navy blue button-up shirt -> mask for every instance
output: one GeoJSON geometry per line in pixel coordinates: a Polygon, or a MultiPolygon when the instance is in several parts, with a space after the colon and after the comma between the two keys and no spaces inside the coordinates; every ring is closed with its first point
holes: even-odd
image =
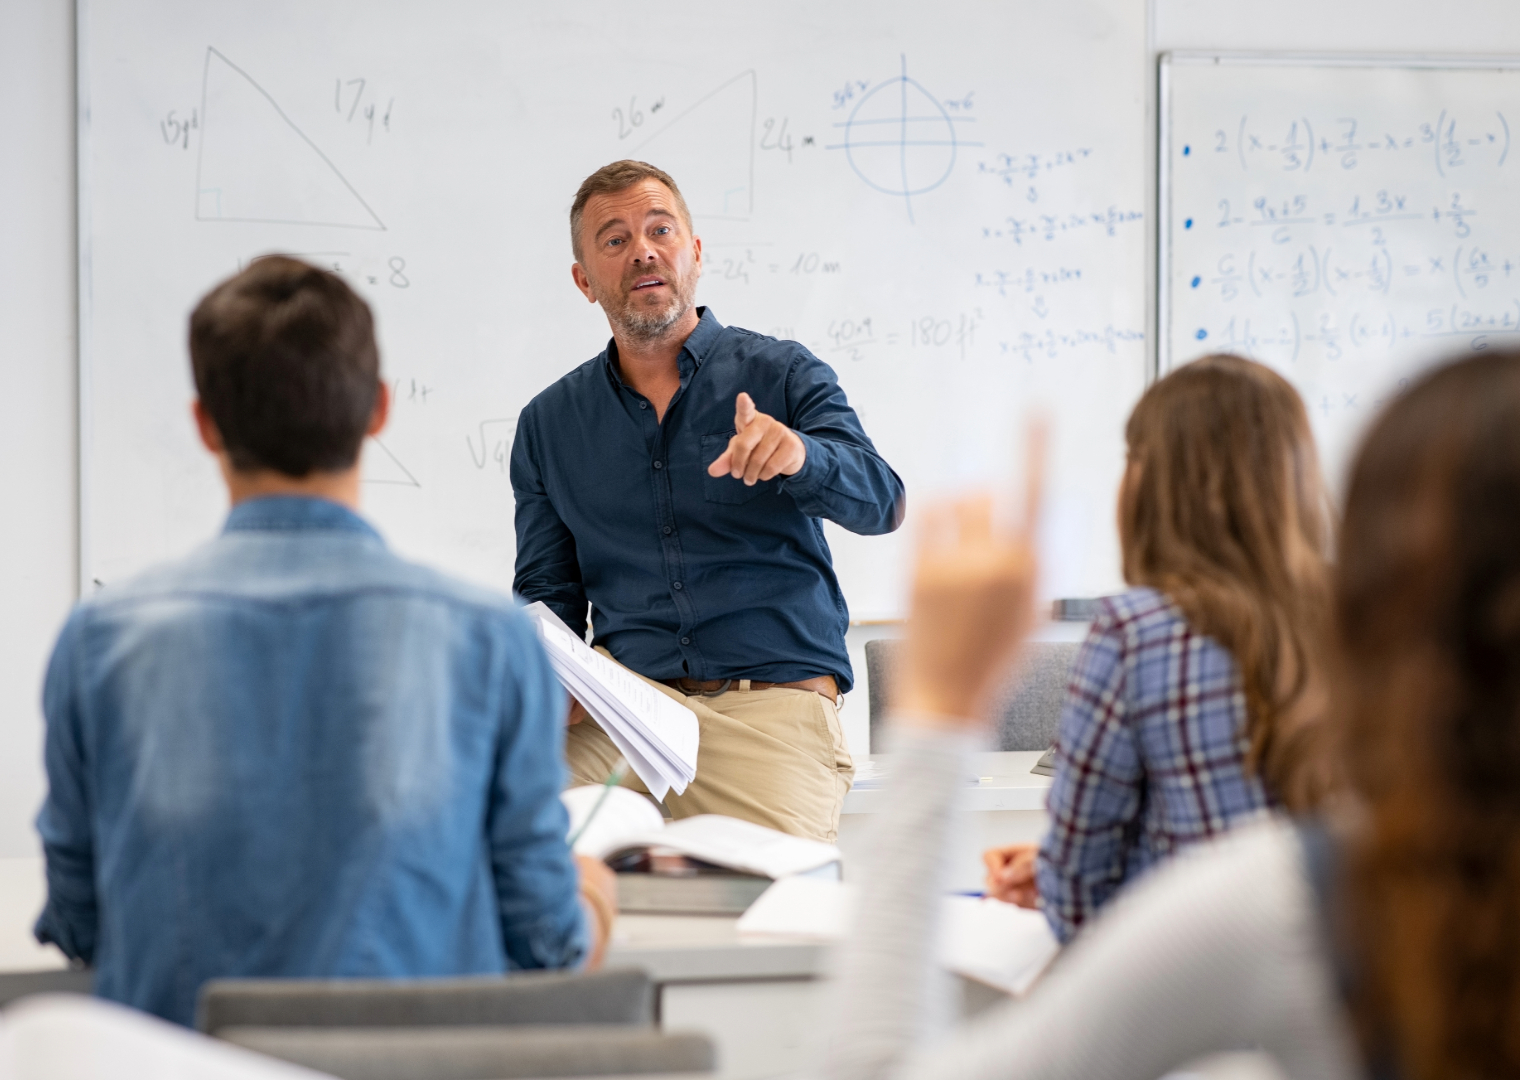
{"type": "Polygon", "coordinates": [[[631,669],[653,678],[750,678],[781,683],[832,674],[846,691],[853,682],[844,637],[849,618],[820,523],[825,518],[861,535],[891,532],[900,523],[904,484],[874,449],[831,369],[799,344],[724,326],[704,307],[678,359],[680,385],[660,423],[650,402],[621,381],[614,344],[534,397],[520,416],[511,459],[517,543],[515,590],[527,600],[544,600],[573,630],[585,631],[588,600],[594,607],[595,640],[631,669]],[[806,446],[806,464],[797,474],[747,486],[740,480],[706,473],[735,433],[735,400],[740,391],[750,393],[758,409],[796,430],[806,446]]]}

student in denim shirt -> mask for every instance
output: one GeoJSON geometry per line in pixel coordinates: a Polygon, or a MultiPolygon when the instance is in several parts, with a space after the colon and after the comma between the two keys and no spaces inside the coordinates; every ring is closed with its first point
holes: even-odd
{"type": "Polygon", "coordinates": [[[1074,664],[1057,740],[1057,765],[1048,800],[1050,828],[1042,843],[987,852],[989,893],[1028,906],[1040,903],[1058,939],[1067,940],[1127,883],[1183,847],[1216,836],[1271,806],[1304,801],[1282,778],[1311,775],[1294,767],[1320,707],[1317,672],[1328,606],[1327,519],[1313,440],[1302,401],[1288,382],[1264,366],[1232,356],[1211,356],[1185,366],[1156,383],[1139,401],[1127,425],[1128,464],[1119,496],[1118,519],[1127,592],[1104,600],[1074,664]]]}
{"type": "Polygon", "coordinates": [[[572,967],[596,961],[615,909],[607,868],[588,863],[579,889],[561,802],[564,699],[530,626],[509,600],[400,560],[358,514],[360,442],[383,426],[389,408],[368,307],[337,277],[288,258],[260,259],[205,297],[190,320],[200,437],[220,462],[233,505],[222,534],[186,557],[81,602],[60,635],[45,685],[47,798],[38,819],[47,861],[48,898],[35,935],[96,968],[97,994],[190,1025],[199,987],[214,977],[403,977],[501,973],[510,969],[572,967]]]}

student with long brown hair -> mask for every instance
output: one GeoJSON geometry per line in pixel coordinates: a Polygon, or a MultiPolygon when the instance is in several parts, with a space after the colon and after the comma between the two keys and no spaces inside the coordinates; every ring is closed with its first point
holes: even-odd
{"type": "Polygon", "coordinates": [[[930,977],[946,846],[967,754],[978,745],[1004,664],[1032,620],[1033,571],[1028,534],[1002,535],[976,514],[945,522],[922,550],[909,635],[899,736],[902,762],[861,878],[869,883],[833,999],[843,1008],[823,1068],[831,1078],[990,1080],[1021,1077],[1148,1080],[1209,1052],[1257,1047],[1273,1055],[1289,1077],[1397,1076],[1407,1080],[1520,1074],[1520,354],[1490,352],[1437,369],[1395,400],[1372,426],[1351,473],[1334,581],[1327,731],[1346,786],[1331,825],[1274,817],[1188,853],[1124,892],[1025,1000],[988,1012],[938,1045],[923,1036],[944,983],[930,977]]]}
{"type": "Polygon", "coordinates": [[[1287,779],[1320,702],[1316,669],[1328,604],[1326,507],[1311,431],[1301,399],[1285,380],[1267,367],[1238,357],[1218,354],[1185,365],[1154,384],[1135,407],[1126,428],[1127,462],[1116,512],[1128,592],[1104,599],[1074,666],[1058,737],[1056,773],[1049,796],[1050,828],[1037,853],[1030,844],[987,852],[989,893],[1032,906],[1037,892],[1055,934],[1064,942],[1126,883],[1180,848],[1215,836],[1270,806],[1302,800],[1287,779]]]}

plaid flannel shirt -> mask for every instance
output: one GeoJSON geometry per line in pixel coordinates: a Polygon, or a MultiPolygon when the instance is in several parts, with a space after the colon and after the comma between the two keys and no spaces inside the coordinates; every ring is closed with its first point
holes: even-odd
{"type": "Polygon", "coordinates": [[[1181,848],[1217,835],[1268,807],[1269,798],[1260,779],[1246,769],[1247,711],[1234,657],[1221,645],[1190,627],[1180,610],[1164,595],[1147,587],[1105,599],[1072,668],[1057,741],[1057,766],[1048,798],[1050,825],[1040,849],[1036,876],[1046,916],[1056,936],[1064,942],[1128,881],[1181,848]]]}

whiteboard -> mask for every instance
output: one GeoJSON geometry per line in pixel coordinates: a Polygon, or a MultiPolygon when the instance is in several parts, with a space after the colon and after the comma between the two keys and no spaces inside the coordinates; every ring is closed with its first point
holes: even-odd
{"type": "MultiPolygon", "coordinates": [[[[395,407],[390,427],[364,449],[365,509],[398,551],[502,589],[513,579],[513,502],[506,466],[517,413],[539,390],[605,347],[607,322],[572,286],[566,212],[580,179],[605,162],[633,155],[668,169],[681,184],[706,247],[698,298],[725,323],[801,341],[832,366],[884,456],[906,480],[910,506],[1003,469],[1026,412],[1044,410],[1056,417],[1047,590],[1070,596],[1108,590],[1120,580],[1110,509],[1122,462],[1121,426],[1146,372],[1146,72],[1144,6],[1127,1],[916,4],[901,2],[635,5],[261,0],[249,2],[81,0],[79,25],[83,578],[88,588],[185,551],[216,531],[226,508],[215,467],[193,437],[184,323],[199,295],[262,252],[290,251],[341,272],[373,306],[395,407]]],[[[910,530],[879,539],[828,531],[853,618],[900,615],[910,530]]]]}
{"type": "Polygon", "coordinates": [[[1161,231],[1161,370],[1211,351],[1235,351],[1268,363],[1292,381],[1304,397],[1331,480],[1340,480],[1363,427],[1391,392],[1439,359],[1515,340],[1520,331],[1520,208],[1512,196],[1520,175],[1520,147],[1511,147],[1511,131],[1520,136],[1520,69],[1500,62],[1442,62],[1179,55],[1162,58],[1161,231]]]}

